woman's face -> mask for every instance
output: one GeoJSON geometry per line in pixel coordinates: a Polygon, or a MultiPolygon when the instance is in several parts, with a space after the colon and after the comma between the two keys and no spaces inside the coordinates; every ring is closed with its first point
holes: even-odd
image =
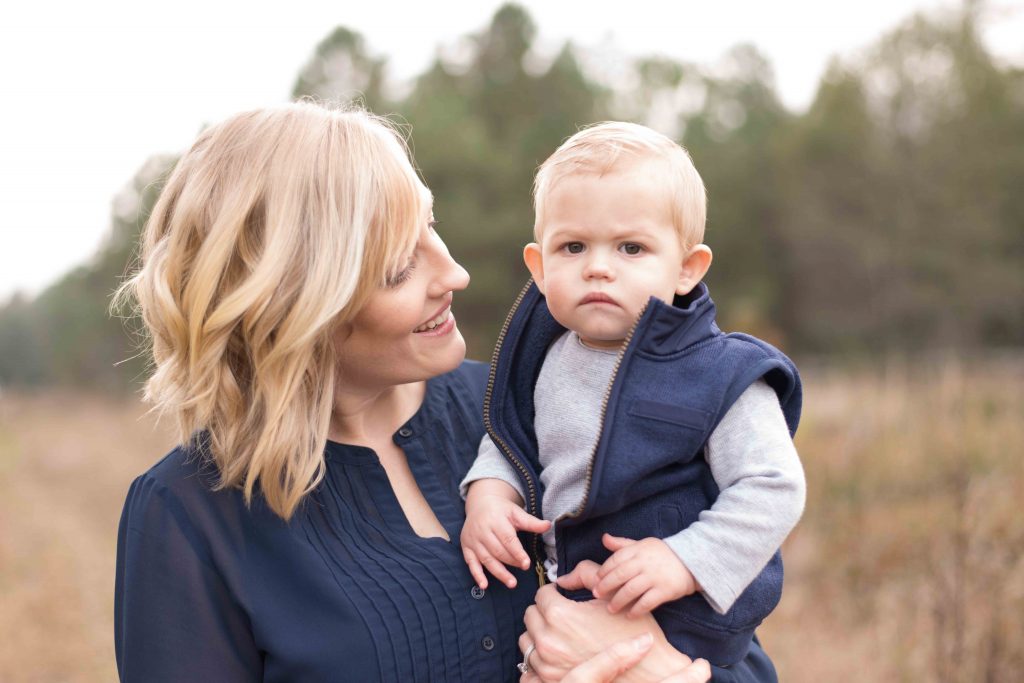
{"type": "Polygon", "coordinates": [[[465,342],[457,327],[452,310],[453,293],[467,288],[470,276],[450,255],[445,244],[434,229],[432,210],[428,205],[422,221],[418,241],[407,262],[389,284],[373,293],[365,305],[350,323],[343,326],[335,338],[341,380],[346,386],[374,389],[424,380],[457,368],[465,356],[465,342]]]}

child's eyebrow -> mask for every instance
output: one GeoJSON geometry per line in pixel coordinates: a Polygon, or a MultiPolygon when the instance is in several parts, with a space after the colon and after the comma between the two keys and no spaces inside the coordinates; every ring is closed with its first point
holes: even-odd
{"type": "MultiPolygon", "coordinates": [[[[651,239],[656,237],[658,231],[645,226],[629,226],[611,232],[610,237],[614,240],[641,239],[651,239]]],[[[547,234],[553,238],[566,239],[592,238],[595,232],[587,227],[565,226],[552,229],[549,226],[547,234]]]]}

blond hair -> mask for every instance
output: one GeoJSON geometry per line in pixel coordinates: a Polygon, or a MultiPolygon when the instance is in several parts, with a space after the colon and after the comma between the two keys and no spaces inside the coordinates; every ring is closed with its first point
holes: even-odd
{"type": "Polygon", "coordinates": [[[663,163],[665,191],[670,207],[673,222],[682,244],[688,248],[703,241],[706,217],[706,196],[704,184],[687,151],[668,137],[642,125],[632,123],[609,121],[591,125],[580,130],[564,142],[538,169],[533,188],[535,215],[534,235],[538,243],[542,237],[546,204],[549,194],[562,179],[577,174],[590,174],[603,175],[624,169],[631,164],[650,161],[663,163]]]}
{"type": "Polygon", "coordinates": [[[219,470],[218,488],[241,487],[248,504],[257,484],[270,509],[286,520],[325,474],[323,457],[334,397],[336,366],[332,336],[338,325],[351,319],[372,291],[384,284],[412,248],[429,196],[411,165],[404,140],[387,121],[360,110],[339,110],[304,102],[242,113],[203,131],[171,172],[144,230],[139,271],[119,289],[116,303],[135,297],[151,341],[155,370],[145,385],[145,398],[160,412],[174,417],[182,441],[198,444],[219,470]]]}

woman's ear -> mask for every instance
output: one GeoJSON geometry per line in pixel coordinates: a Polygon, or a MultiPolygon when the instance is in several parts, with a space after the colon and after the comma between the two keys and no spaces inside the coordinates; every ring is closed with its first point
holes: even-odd
{"type": "Polygon", "coordinates": [[[712,261],[712,253],[709,247],[703,244],[698,244],[691,248],[684,258],[676,291],[678,295],[688,294],[704,277],[709,269],[712,261]]]}
{"type": "Polygon", "coordinates": [[[545,292],[543,261],[541,247],[536,243],[530,243],[525,246],[523,253],[524,262],[531,274],[533,279],[541,293],[545,292]]]}

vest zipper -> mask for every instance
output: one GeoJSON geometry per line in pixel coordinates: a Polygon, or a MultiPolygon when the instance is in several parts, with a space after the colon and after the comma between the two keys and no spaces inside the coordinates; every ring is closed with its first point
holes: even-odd
{"type": "MultiPolygon", "coordinates": [[[[579,507],[571,513],[565,513],[553,522],[553,526],[564,519],[580,517],[588,502],[592,483],[592,477],[596,455],[601,442],[610,394],[615,383],[620,366],[631,341],[641,320],[649,305],[649,301],[642,309],[627,334],[614,364],[611,376],[603,397],[597,433],[598,437],[591,453],[586,472],[584,496],[579,507]]],[[[559,567],[559,574],[563,573],[563,567],[559,567]]]]}
{"type": "MultiPolygon", "coordinates": [[[[484,399],[483,415],[485,428],[492,439],[503,451],[508,459],[520,472],[527,487],[527,512],[535,516],[538,508],[537,501],[537,493],[527,469],[513,453],[512,449],[494,431],[490,417],[490,407],[498,359],[502,345],[511,321],[527,292],[533,283],[531,278],[519,293],[503,324],[496,342],[492,356],[484,399]]],[[[539,585],[544,585],[546,576],[540,556],[538,545],[539,534],[533,534],[532,553],[539,585]]]]}

